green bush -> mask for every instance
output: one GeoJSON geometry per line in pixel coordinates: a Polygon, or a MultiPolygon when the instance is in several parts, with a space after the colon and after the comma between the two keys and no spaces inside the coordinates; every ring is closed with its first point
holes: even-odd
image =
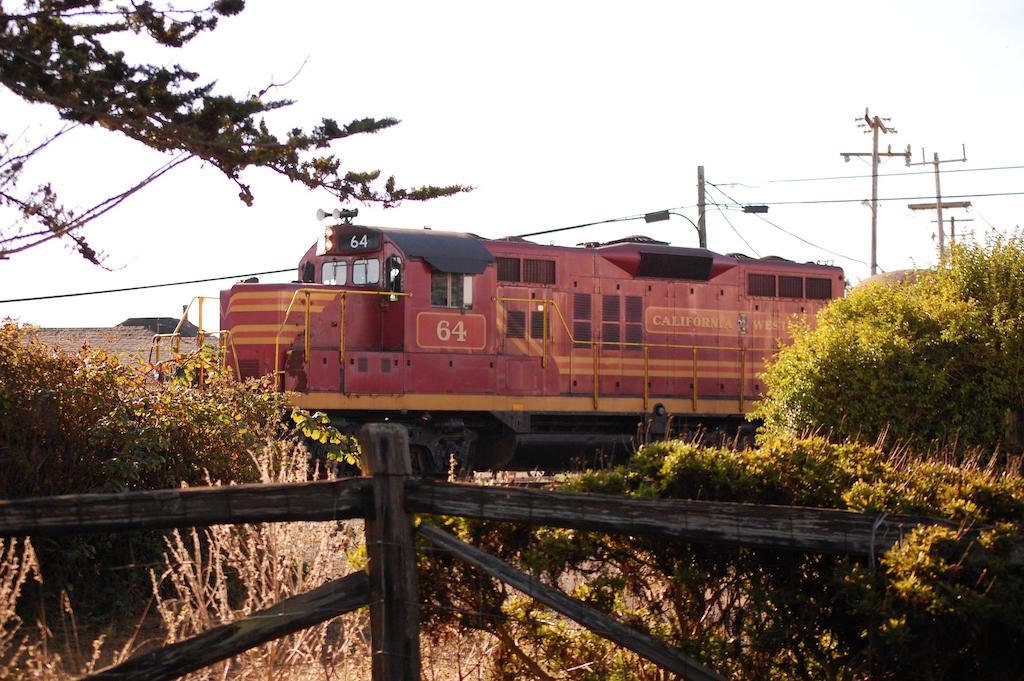
{"type": "Polygon", "coordinates": [[[205,352],[168,368],[166,381],[154,381],[152,367],[124,365],[102,350],[84,348],[76,353],[63,352],[34,340],[31,329],[7,321],[0,328],[0,495],[7,498],[87,492],[150,489],[202,484],[207,475],[215,479],[239,482],[256,480],[256,473],[249,453],[279,431],[284,406],[283,397],[261,381],[236,382],[219,364],[214,353],[205,352]],[[195,386],[197,371],[202,368],[204,380],[201,390],[195,386]]]}
{"type": "MultiPolygon", "coordinates": [[[[262,381],[237,382],[219,366],[217,354],[208,350],[166,367],[167,381],[155,381],[153,367],[124,364],[101,350],[84,348],[74,353],[60,351],[34,340],[32,329],[8,321],[0,324],[0,497],[9,498],[91,492],[115,492],[205,484],[206,477],[227,482],[254,482],[258,475],[250,453],[260,448],[268,438],[283,434],[284,397],[262,381]],[[201,387],[197,387],[199,372],[203,378],[201,387]]],[[[122,609],[127,615],[144,605],[149,587],[141,572],[111,568],[142,564],[158,556],[162,548],[161,532],[126,533],[39,538],[36,543],[47,588],[69,590],[98,604],[95,610],[122,609]]]]}
{"type": "Polygon", "coordinates": [[[982,244],[954,244],[945,263],[934,271],[919,273],[915,281],[901,284],[875,283],[854,289],[845,299],[837,300],[819,315],[816,328],[796,327],[793,344],[782,349],[763,375],[768,391],[756,413],[769,433],[825,432],[839,439],[873,440],[886,431],[898,441],[922,443],[938,442],[992,448],[1000,444],[1018,451],[1024,447],[1021,428],[1024,423],[1024,383],[1020,380],[1024,366],[1024,240],[1018,236],[982,244]]]}
{"type": "MultiPolygon", "coordinates": [[[[1014,472],[987,466],[944,463],[903,453],[897,458],[869,445],[834,443],[823,437],[767,437],[758,450],[731,451],[675,442],[646,446],[620,469],[585,474],[566,484],[567,490],[647,497],[812,506],[884,513],[911,513],[945,518],[965,527],[985,525],[977,539],[950,527],[918,528],[878,560],[787,551],[743,548],[490,523],[448,521],[449,529],[624,622],[654,635],[734,679],[917,679],[935,681],[969,678],[1012,679],[1024,677],[1024,584],[1021,567],[1010,564],[1011,543],[1024,516],[1024,481],[1014,472]]],[[[455,612],[465,626],[485,626],[505,642],[494,652],[500,679],[535,677],[530,660],[540,661],[549,676],[588,679],[663,679],[654,666],[558,618],[528,598],[480,576],[436,552],[425,563],[421,584],[430,595],[428,623],[455,612]]]]}

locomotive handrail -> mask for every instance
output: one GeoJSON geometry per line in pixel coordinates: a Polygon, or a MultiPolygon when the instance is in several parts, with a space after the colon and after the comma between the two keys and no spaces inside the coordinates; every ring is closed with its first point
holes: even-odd
{"type": "Polygon", "coordinates": [[[599,356],[601,346],[608,345],[634,347],[643,349],[644,373],[644,410],[648,410],[649,348],[692,350],[692,408],[696,412],[698,395],[697,376],[698,350],[736,351],[739,355],[740,371],[738,396],[739,410],[742,411],[745,403],[744,387],[747,352],[752,349],[739,346],[633,342],[625,341],[604,341],[603,339],[577,340],[558,304],[554,299],[539,299],[495,296],[492,300],[497,303],[506,302],[515,302],[544,305],[542,339],[542,367],[546,366],[549,336],[547,320],[549,307],[554,309],[571,344],[589,343],[593,349],[594,377],[594,409],[598,407],[600,368],[599,356]]]}
{"type": "Polygon", "coordinates": [[[242,379],[238,362],[237,351],[234,342],[234,338],[230,330],[223,330],[219,333],[222,334],[220,338],[222,343],[222,348],[224,351],[224,363],[226,364],[227,354],[230,349],[237,381],[242,379]]]}
{"type": "Polygon", "coordinates": [[[159,334],[155,334],[153,338],[156,350],[156,357],[155,361],[159,363],[159,339],[166,338],[174,338],[176,342],[174,352],[180,353],[181,330],[188,319],[188,315],[192,306],[197,300],[199,301],[198,310],[199,317],[198,322],[197,346],[202,348],[203,340],[207,334],[203,329],[203,302],[206,300],[216,299],[212,296],[194,296],[184,308],[182,315],[173,331],[169,333],[159,334]]]}
{"type": "Polygon", "coordinates": [[[213,296],[194,296],[184,308],[180,319],[172,332],[154,334],[151,342],[150,357],[155,365],[160,363],[160,354],[161,340],[165,338],[173,338],[175,342],[174,352],[180,355],[181,336],[181,330],[187,321],[189,313],[193,304],[198,300],[198,317],[197,348],[201,349],[207,336],[217,336],[220,348],[223,352],[221,367],[227,367],[227,351],[231,349],[236,378],[240,378],[240,371],[233,341],[230,330],[224,330],[206,333],[203,327],[203,305],[206,300],[217,299],[213,296]]]}
{"type": "Polygon", "coordinates": [[[330,297],[340,296],[339,343],[339,362],[343,361],[345,340],[345,314],[346,298],[348,294],[385,296],[392,297],[412,297],[412,293],[406,292],[351,289],[321,288],[312,288],[304,287],[295,290],[278,327],[275,337],[275,349],[274,353],[275,363],[274,375],[276,381],[283,371],[280,367],[280,345],[281,337],[293,307],[300,294],[305,296],[304,324],[304,361],[308,363],[310,359],[311,294],[331,294],[330,297]]]}
{"type": "MultiPolygon", "coordinates": [[[[206,336],[218,336],[219,347],[222,352],[221,364],[222,368],[227,367],[227,355],[230,350],[236,379],[241,380],[241,375],[234,341],[230,330],[222,330],[204,334],[204,341],[206,336]]],[[[150,357],[152,365],[161,363],[160,354],[160,341],[165,338],[175,338],[178,342],[174,352],[180,355],[180,333],[154,334],[151,342],[150,357]]]]}
{"type": "MultiPolygon", "coordinates": [[[[182,316],[177,325],[173,333],[180,334],[181,329],[187,321],[189,312],[193,303],[199,300],[198,309],[198,336],[197,345],[201,347],[205,334],[203,328],[203,304],[205,300],[215,299],[215,297],[209,296],[195,296],[190,301],[184,310],[182,316]]],[[[180,337],[179,339],[179,348],[180,346],[180,337]]]]}

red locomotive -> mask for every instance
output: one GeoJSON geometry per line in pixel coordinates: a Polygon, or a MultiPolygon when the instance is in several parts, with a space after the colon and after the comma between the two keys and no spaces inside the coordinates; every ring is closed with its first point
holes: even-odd
{"type": "Polygon", "coordinates": [[[335,424],[351,432],[367,421],[391,420],[406,424],[420,469],[446,471],[453,455],[460,465],[479,470],[502,467],[512,461],[545,465],[530,456],[558,445],[562,455],[624,446],[640,435],[658,437],[706,428],[747,438],[744,416],[761,392],[759,374],[779,343],[786,340],[788,319],[802,315],[813,321],[816,312],[844,290],[843,271],[837,267],[674,247],[639,236],[580,247],[545,246],[515,238],[487,240],[468,233],[380,228],[343,223],[327,226],[324,237],[302,257],[295,284],[240,283],[221,293],[221,329],[230,333],[231,362],[243,377],[274,373],[299,407],[328,412],[335,424]]]}

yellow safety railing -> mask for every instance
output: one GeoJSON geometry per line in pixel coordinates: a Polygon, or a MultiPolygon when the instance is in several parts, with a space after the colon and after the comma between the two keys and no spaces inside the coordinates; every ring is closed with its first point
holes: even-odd
{"type": "Polygon", "coordinates": [[[749,349],[741,346],[733,346],[657,343],[620,341],[582,340],[576,339],[568,322],[554,299],[495,297],[491,299],[497,303],[513,302],[543,305],[543,326],[541,350],[542,367],[546,367],[548,355],[550,351],[550,337],[548,319],[550,308],[554,310],[568,339],[571,344],[590,344],[592,348],[594,389],[593,394],[594,409],[598,408],[600,369],[600,350],[603,345],[641,348],[643,352],[643,399],[645,411],[649,409],[649,350],[653,348],[683,350],[690,349],[692,353],[692,383],[691,400],[693,412],[697,410],[698,398],[698,350],[719,351],[735,351],[739,353],[740,363],[740,373],[738,402],[739,410],[743,410],[745,402],[744,385],[746,378],[746,355],[749,349]]]}
{"type": "Polygon", "coordinates": [[[282,318],[275,336],[275,362],[274,375],[276,379],[284,372],[280,367],[281,351],[280,353],[281,335],[284,331],[293,308],[300,296],[304,297],[304,357],[307,364],[310,360],[310,335],[312,298],[312,294],[326,294],[331,297],[340,296],[339,323],[339,347],[338,351],[339,363],[343,364],[344,358],[346,318],[345,319],[347,295],[363,295],[386,296],[392,299],[399,297],[412,297],[411,293],[402,292],[350,289],[344,289],[340,290],[333,288],[301,288],[295,290],[282,318]]]}
{"type": "Polygon", "coordinates": [[[181,330],[187,321],[193,304],[198,301],[198,322],[197,347],[202,348],[206,335],[216,335],[217,331],[210,334],[204,331],[203,324],[203,305],[206,300],[217,299],[211,296],[197,296],[192,298],[184,310],[182,315],[173,332],[162,334],[155,334],[153,340],[156,353],[156,361],[159,362],[159,344],[161,339],[172,338],[175,340],[175,352],[180,354],[181,330]]]}
{"type": "Polygon", "coordinates": [[[225,368],[227,364],[227,354],[230,349],[232,355],[236,378],[240,378],[240,371],[232,337],[227,330],[210,332],[205,330],[203,324],[203,305],[205,301],[217,299],[212,296],[195,296],[186,307],[173,332],[154,334],[151,343],[151,363],[155,365],[161,363],[161,342],[166,339],[172,339],[174,343],[174,354],[181,354],[181,330],[187,321],[193,304],[198,303],[198,316],[197,349],[201,349],[204,345],[206,338],[212,336],[218,338],[218,345],[221,352],[221,367],[225,368]]]}

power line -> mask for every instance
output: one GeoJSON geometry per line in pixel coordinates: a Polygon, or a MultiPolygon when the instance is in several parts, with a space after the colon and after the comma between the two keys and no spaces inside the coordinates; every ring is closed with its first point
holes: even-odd
{"type": "MultiPolygon", "coordinates": [[[[854,262],[866,265],[863,261],[832,250],[814,243],[798,235],[783,228],[760,214],[755,213],[755,215],[778,230],[810,246],[835,256],[854,262]]],[[[727,194],[715,184],[708,182],[714,189],[729,200],[740,205],[734,198],[727,194]]],[[[721,205],[715,204],[719,209],[721,212],[721,205]]]]}
{"type": "MultiPolygon", "coordinates": [[[[284,269],[252,273],[205,278],[192,280],[143,285],[113,289],[78,292],[0,300],[0,304],[58,299],[133,291],[226,280],[247,278],[249,277],[283,273],[295,271],[295,267],[284,269]]],[[[520,238],[570,230],[594,225],[644,219],[645,213],[636,215],[615,218],[517,235],[515,238],[520,238]]],[[[668,210],[679,210],[693,206],[679,206],[668,210]]]]}
{"type": "Polygon", "coordinates": [[[1005,233],[994,225],[983,216],[975,207],[974,214],[978,215],[981,219],[983,221],[994,231],[1000,235],[1005,237],[1005,233]]]}
{"type": "Polygon", "coordinates": [[[798,235],[783,228],[759,213],[754,215],[780,231],[808,245],[840,258],[861,264],[867,268],[868,264],[862,260],[834,251],[809,241],[798,235]]]}
{"type": "Polygon", "coordinates": [[[264,275],[291,272],[295,271],[294,267],[286,269],[207,278],[183,281],[144,285],[114,289],[68,293],[12,299],[0,300],[0,303],[11,303],[46,300],[104,294],[159,288],[232,279],[238,279],[264,275]]]}
{"type": "MultiPolygon", "coordinates": [[[[854,199],[828,199],[781,201],[770,202],[758,201],[762,205],[805,205],[851,203],[861,203],[867,199],[854,199]]],[[[998,197],[1003,196],[1019,196],[1024,195],[1024,191],[1018,192],[1003,192],[949,195],[943,197],[947,199],[964,198],[998,197]]],[[[885,197],[878,197],[876,201],[903,201],[926,200],[934,202],[936,196],[925,196],[885,197]]],[[[744,205],[734,201],[733,207],[744,205]]]]}
{"type": "MultiPolygon", "coordinates": [[[[827,176],[815,177],[772,179],[763,181],[764,184],[793,183],[871,178],[870,174],[862,175],[827,176]]],[[[1024,165],[1008,165],[991,167],[954,169],[943,171],[947,173],[981,172],[1024,169],[1024,165]]],[[[905,172],[879,173],[878,177],[907,176],[925,174],[930,174],[930,171],[907,171],[905,172]]],[[[720,182],[718,186],[741,186],[749,188],[753,188],[759,185],[751,185],[738,182],[720,182]]]]}
{"type": "Polygon", "coordinates": [[[732,230],[754,254],[756,257],[761,258],[760,254],[742,235],[729,219],[720,204],[713,203],[719,211],[729,226],[732,230]]]}
{"type": "Polygon", "coordinates": [[[513,238],[523,238],[554,233],[603,224],[643,219],[644,214],[632,216],[615,218],[580,224],[569,226],[537,231],[523,234],[514,235],[513,238]]]}
{"type": "MultiPolygon", "coordinates": [[[[554,228],[515,235],[510,238],[524,238],[571,230],[586,227],[612,223],[644,219],[650,213],[643,213],[634,215],[607,219],[563,227],[554,228]]],[[[693,206],[678,206],[655,212],[661,212],[679,210],[692,207],[693,206]]]]}
{"type": "MultiPolygon", "coordinates": [[[[761,257],[757,250],[747,241],[727,216],[720,203],[711,202],[716,207],[731,229],[749,249],[753,252],[756,257],[761,257]]],[[[712,183],[705,182],[721,194],[730,200],[735,200],[726,195],[724,192],[712,183]]]]}

